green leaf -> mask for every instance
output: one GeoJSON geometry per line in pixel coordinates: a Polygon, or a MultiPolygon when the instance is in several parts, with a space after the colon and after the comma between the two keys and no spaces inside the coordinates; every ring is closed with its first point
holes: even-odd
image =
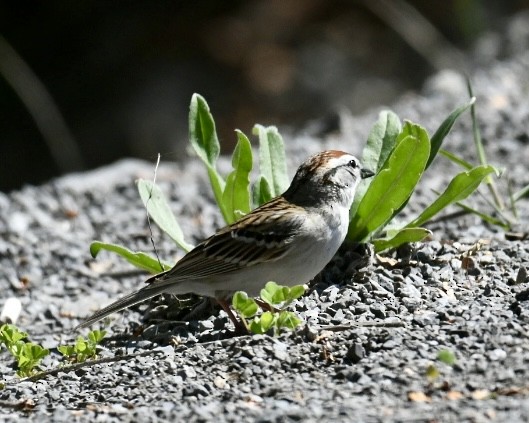
{"type": "Polygon", "coordinates": [[[232,160],[233,171],[228,175],[222,199],[225,208],[230,218],[229,224],[234,222],[241,216],[249,213],[251,209],[250,196],[250,175],[253,165],[252,150],[250,142],[244,133],[236,130],[238,141],[233,153],[232,160]]]}
{"type": "Polygon", "coordinates": [[[428,168],[434,159],[441,146],[443,141],[448,134],[459,117],[463,113],[471,107],[475,102],[475,97],[472,97],[469,102],[459,107],[452,112],[441,124],[437,130],[434,134],[431,139],[431,146],[430,155],[427,163],[425,168],[428,168]]]}
{"type": "Polygon", "coordinates": [[[0,327],[0,342],[4,342],[8,346],[9,344],[13,344],[24,339],[28,337],[28,334],[19,330],[16,326],[9,324],[5,324],[0,327]]]}
{"type": "Polygon", "coordinates": [[[276,319],[275,315],[271,312],[270,311],[266,311],[259,317],[260,321],[261,327],[264,332],[267,332],[273,325],[276,319]]]}
{"type": "Polygon", "coordinates": [[[258,181],[254,186],[253,197],[253,202],[256,207],[261,205],[269,201],[273,198],[271,189],[268,181],[265,176],[261,176],[258,181]]]}
{"type": "Polygon", "coordinates": [[[419,126],[407,122],[397,140],[397,144],[381,171],[375,176],[368,190],[360,203],[356,214],[350,222],[348,234],[349,239],[360,242],[365,240],[379,228],[387,223],[410,197],[423,172],[430,150],[430,142],[424,129],[419,126]]]}
{"type": "Polygon", "coordinates": [[[272,196],[275,197],[281,194],[288,188],[289,180],[287,172],[286,159],[283,140],[276,127],[273,126],[265,127],[261,125],[255,125],[252,132],[259,137],[259,163],[261,176],[264,176],[269,184],[272,196]]]}
{"type": "Polygon", "coordinates": [[[528,196],[529,196],[529,185],[526,185],[525,187],[518,191],[513,194],[513,198],[514,202],[516,202],[522,198],[528,196]]]}
{"type": "Polygon", "coordinates": [[[455,354],[451,350],[443,349],[438,352],[437,357],[438,360],[446,364],[451,366],[455,364],[456,360],[455,354]]]}
{"type": "Polygon", "coordinates": [[[469,95],[471,98],[471,116],[473,132],[473,137],[478,155],[481,165],[487,165],[487,160],[484,148],[482,141],[480,132],[476,117],[476,107],[475,102],[475,98],[473,94],[472,84],[469,78],[467,78],[467,87],[469,95]]]}
{"type": "Polygon", "coordinates": [[[282,311],[279,315],[277,319],[277,326],[280,328],[294,329],[302,322],[293,312],[287,311],[282,311]]]}
{"type": "Polygon", "coordinates": [[[368,137],[367,142],[362,155],[362,166],[376,172],[380,171],[393,150],[394,149],[397,137],[401,130],[401,125],[400,120],[396,114],[391,111],[382,111],[379,116],[368,137]]]}
{"type": "Polygon", "coordinates": [[[261,324],[260,318],[256,317],[250,322],[250,328],[249,326],[250,331],[254,334],[264,334],[265,332],[261,324]]]}
{"type": "Polygon", "coordinates": [[[266,283],[264,288],[260,290],[260,295],[261,299],[262,299],[269,304],[272,305],[276,304],[274,301],[274,296],[282,287],[279,286],[276,282],[270,281],[266,283]]]}
{"type": "Polygon", "coordinates": [[[18,358],[18,357],[22,355],[25,343],[25,342],[19,340],[15,342],[10,344],[6,344],[6,346],[13,356],[18,358]]]}
{"type": "Polygon", "coordinates": [[[26,344],[28,352],[28,355],[32,361],[36,364],[42,359],[48,355],[49,355],[49,350],[42,347],[42,346],[32,343],[28,343],[26,344]]]}
{"type": "Polygon", "coordinates": [[[18,346],[16,355],[17,363],[19,369],[16,374],[21,377],[25,377],[29,376],[33,374],[33,370],[43,358],[49,354],[49,350],[46,349],[39,345],[30,342],[26,343],[21,342],[18,346]]]}
{"type": "Polygon", "coordinates": [[[178,224],[162,191],[158,186],[147,180],[139,179],[137,182],[138,189],[142,200],[149,214],[161,229],[166,233],[183,249],[187,252],[191,250],[193,246],[185,242],[182,230],[178,224]]]}
{"type": "Polygon", "coordinates": [[[491,173],[495,172],[495,167],[488,166],[478,166],[471,170],[463,172],[454,177],[444,192],[429,206],[415,219],[405,226],[408,228],[419,226],[425,223],[447,206],[455,202],[463,200],[476,190],[484,178],[491,173]]]}
{"type": "Polygon", "coordinates": [[[276,320],[276,315],[268,311],[261,314],[261,316],[257,316],[252,320],[250,324],[250,328],[251,332],[257,334],[261,334],[265,333],[272,328],[276,320]]]}
{"type": "MultiPolygon", "coordinates": [[[[362,167],[372,170],[376,173],[382,168],[395,146],[396,139],[401,129],[400,121],[397,115],[390,111],[382,111],[379,115],[378,119],[371,130],[362,154],[362,167]]],[[[353,204],[350,210],[350,217],[355,215],[359,205],[372,180],[372,178],[362,179],[357,187],[353,204]]]]}
{"type": "Polygon", "coordinates": [[[472,169],[474,166],[470,163],[450,152],[446,150],[440,148],[439,153],[460,166],[468,170],[472,169]]]}
{"type": "Polygon", "coordinates": [[[477,216],[484,221],[490,224],[498,226],[505,230],[510,230],[510,224],[503,221],[499,219],[489,215],[481,212],[461,202],[456,202],[456,205],[464,210],[469,213],[471,213],[477,216]]]}
{"type": "Polygon", "coordinates": [[[164,269],[160,269],[160,263],[155,259],[142,252],[134,252],[126,248],[119,245],[100,242],[101,241],[93,241],[90,246],[90,252],[93,258],[97,256],[101,250],[111,251],[121,256],[134,266],[154,274],[161,272],[163,270],[169,270],[172,266],[163,262],[161,264],[164,269]]]}
{"type": "MultiPolygon", "coordinates": [[[[473,137],[475,146],[480,163],[480,164],[484,166],[488,164],[487,158],[485,152],[484,146],[482,140],[480,131],[476,116],[476,105],[473,103],[471,106],[471,116],[473,132],[473,137]]],[[[504,203],[502,198],[499,194],[495,182],[489,174],[485,180],[487,187],[493,198],[496,208],[500,210],[500,211],[504,209],[504,203]]],[[[470,96],[473,97],[473,92],[471,82],[467,76],[467,85],[468,91],[470,96]]]]}
{"type": "Polygon", "coordinates": [[[372,241],[376,252],[380,252],[392,248],[396,248],[406,243],[417,242],[421,241],[428,236],[433,233],[427,229],[423,228],[413,227],[415,228],[405,228],[398,231],[396,235],[389,239],[376,239],[372,241]]]}
{"type": "Polygon", "coordinates": [[[274,305],[279,305],[284,302],[288,299],[289,292],[289,288],[285,286],[280,286],[273,295],[272,300],[274,305]]]}
{"type": "Polygon", "coordinates": [[[216,132],[215,123],[206,100],[198,94],[193,94],[190,105],[189,120],[189,140],[199,158],[203,161],[207,168],[211,186],[217,203],[226,222],[228,221],[228,216],[222,202],[222,195],[225,185],[224,178],[216,171],[216,162],[220,152],[220,144],[216,132]]]}
{"type": "Polygon", "coordinates": [[[81,336],[79,336],[76,341],[75,345],[75,349],[77,353],[81,353],[86,351],[88,347],[88,345],[85,339],[81,336]]]}
{"type": "Polygon", "coordinates": [[[249,318],[253,316],[257,313],[258,309],[258,305],[256,303],[252,298],[248,298],[247,294],[241,291],[237,291],[233,296],[232,301],[233,308],[242,316],[245,318],[249,318]]]}
{"type": "Polygon", "coordinates": [[[212,167],[216,167],[216,162],[220,153],[220,144],[217,137],[215,123],[206,100],[200,95],[195,93],[192,97],[190,106],[189,119],[189,134],[190,142],[196,153],[201,159],[205,163],[212,167]]]}
{"type": "Polygon", "coordinates": [[[75,349],[73,345],[62,345],[57,347],[57,350],[66,357],[70,357],[74,355],[75,353],[75,349]]]}
{"type": "Polygon", "coordinates": [[[98,330],[92,330],[94,331],[90,331],[88,335],[88,339],[92,342],[96,344],[98,344],[103,340],[106,335],[107,332],[103,330],[104,331],[98,330]]]}
{"type": "Polygon", "coordinates": [[[305,291],[305,289],[304,285],[296,285],[292,287],[291,287],[289,292],[288,299],[288,300],[292,301],[299,298],[304,295],[305,291]]]}

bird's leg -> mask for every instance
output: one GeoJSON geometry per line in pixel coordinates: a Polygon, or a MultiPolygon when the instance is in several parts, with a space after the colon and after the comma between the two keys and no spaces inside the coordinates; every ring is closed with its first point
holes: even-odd
{"type": "Polygon", "coordinates": [[[235,327],[235,333],[240,334],[248,334],[248,329],[244,324],[242,321],[238,320],[236,316],[233,313],[231,309],[228,301],[224,299],[219,299],[217,298],[216,300],[224,311],[225,311],[229,318],[231,320],[235,327]]]}

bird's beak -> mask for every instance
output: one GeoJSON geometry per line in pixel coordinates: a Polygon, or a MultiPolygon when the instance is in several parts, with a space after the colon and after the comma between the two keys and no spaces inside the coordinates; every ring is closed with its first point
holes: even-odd
{"type": "Polygon", "coordinates": [[[361,179],[365,179],[371,177],[375,175],[375,173],[368,169],[362,168],[360,174],[361,172],[361,179]]]}

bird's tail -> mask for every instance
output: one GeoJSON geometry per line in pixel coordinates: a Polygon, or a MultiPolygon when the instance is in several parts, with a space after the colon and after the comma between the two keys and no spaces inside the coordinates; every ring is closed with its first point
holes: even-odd
{"type": "Polygon", "coordinates": [[[75,330],[90,326],[96,322],[114,313],[139,303],[164,292],[167,286],[164,286],[149,285],[144,288],[130,294],[120,299],[95,313],[90,317],[73,329],[75,330]]]}

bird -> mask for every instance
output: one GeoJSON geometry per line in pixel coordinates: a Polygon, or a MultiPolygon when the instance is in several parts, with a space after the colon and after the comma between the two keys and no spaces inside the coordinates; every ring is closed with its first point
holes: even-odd
{"type": "Polygon", "coordinates": [[[221,229],[191,250],[170,269],[147,279],[144,287],[129,294],[96,312],[73,330],[87,327],[110,315],[163,293],[178,295],[191,293],[216,299],[237,327],[237,320],[229,308],[229,300],[236,291],[243,291],[255,298],[268,281],[273,281],[280,285],[289,286],[308,283],[329,263],[345,239],[349,223],[349,210],[353,202],[356,189],[361,180],[375,175],[372,171],[362,167],[359,160],[351,154],[342,151],[328,150],[311,156],[300,165],[288,189],[281,195],[258,207],[235,222],[221,229]]]}

